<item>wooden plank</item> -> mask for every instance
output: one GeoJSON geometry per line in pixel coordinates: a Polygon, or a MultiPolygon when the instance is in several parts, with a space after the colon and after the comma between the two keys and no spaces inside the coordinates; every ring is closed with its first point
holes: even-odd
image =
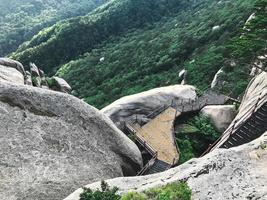
{"type": "Polygon", "coordinates": [[[149,122],[143,126],[138,128],[137,124],[136,127],[136,134],[144,139],[149,145],[153,147],[158,154],[157,159],[163,161],[169,164],[173,164],[173,159],[179,160],[179,154],[176,147],[175,140],[174,142],[175,139],[173,135],[173,127],[174,121],[181,113],[176,111],[174,108],[170,107],[164,111],[157,116],[149,122]]]}

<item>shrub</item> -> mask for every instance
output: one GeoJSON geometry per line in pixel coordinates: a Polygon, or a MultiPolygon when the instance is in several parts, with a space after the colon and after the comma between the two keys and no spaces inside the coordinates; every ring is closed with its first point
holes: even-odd
{"type": "Polygon", "coordinates": [[[84,188],[84,192],[80,195],[80,200],[120,200],[121,196],[116,194],[118,190],[118,188],[114,187],[115,188],[110,188],[106,182],[102,181],[101,184],[101,190],[97,189],[99,190],[94,191],[89,188],[84,188]]]}
{"type": "Polygon", "coordinates": [[[208,148],[209,144],[213,143],[219,136],[219,133],[218,133],[213,125],[207,117],[203,115],[199,115],[185,121],[183,122],[187,124],[180,130],[179,131],[176,137],[177,143],[179,148],[180,154],[179,164],[181,164],[191,159],[192,158],[200,156],[204,151],[208,148]]]}
{"type": "Polygon", "coordinates": [[[147,200],[147,196],[145,194],[141,193],[134,192],[130,192],[122,196],[121,200],[147,200]]]}
{"type": "Polygon", "coordinates": [[[136,192],[130,192],[121,196],[117,194],[118,188],[115,187],[111,189],[106,182],[102,181],[101,186],[101,190],[92,191],[90,188],[84,188],[84,192],[80,195],[80,200],[190,200],[191,198],[191,190],[186,183],[182,182],[178,182],[166,185],[166,186],[161,187],[153,189],[143,192],[140,193],[136,192]]]}
{"type": "Polygon", "coordinates": [[[180,182],[176,183],[174,183],[158,188],[148,191],[144,193],[148,196],[147,200],[190,200],[191,198],[191,190],[186,183],[180,182]]]}
{"type": "Polygon", "coordinates": [[[196,127],[202,135],[208,139],[215,140],[220,136],[214,127],[211,123],[208,117],[207,117],[203,115],[200,115],[195,117],[188,123],[192,126],[196,127]]]}

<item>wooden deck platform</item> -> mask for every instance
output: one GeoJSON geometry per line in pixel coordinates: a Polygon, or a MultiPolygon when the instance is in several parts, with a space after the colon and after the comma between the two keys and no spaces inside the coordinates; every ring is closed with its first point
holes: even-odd
{"type": "Polygon", "coordinates": [[[149,145],[153,147],[157,152],[158,156],[156,158],[167,163],[171,165],[179,160],[179,154],[176,146],[174,133],[173,130],[174,120],[182,113],[178,112],[175,108],[169,107],[146,124],[142,126],[141,127],[138,123],[134,123],[133,126],[136,132],[136,135],[142,138],[149,143],[149,145]]]}

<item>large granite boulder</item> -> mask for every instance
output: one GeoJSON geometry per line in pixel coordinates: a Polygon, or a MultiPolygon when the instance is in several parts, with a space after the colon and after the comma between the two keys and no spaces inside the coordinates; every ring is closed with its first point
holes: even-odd
{"type": "Polygon", "coordinates": [[[17,84],[24,85],[24,78],[23,74],[20,73],[17,69],[1,65],[0,66],[0,80],[5,81],[6,81],[17,84]]]}
{"type": "Polygon", "coordinates": [[[0,65],[13,68],[17,70],[18,70],[24,77],[26,74],[25,70],[23,66],[20,62],[7,58],[0,58],[0,65]]]}
{"type": "Polygon", "coordinates": [[[235,117],[237,113],[237,112],[234,105],[211,105],[213,106],[208,106],[204,107],[201,111],[201,113],[209,118],[219,132],[221,132],[221,133],[225,131],[231,123],[235,117]]]}
{"type": "MultiPolygon", "coordinates": [[[[192,190],[193,200],[205,200],[209,199],[220,200],[231,200],[235,199],[239,200],[248,199],[258,199],[263,200],[267,199],[267,170],[266,166],[267,160],[267,131],[262,137],[250,143],[237,147],[229,149],[217,149],[204,157],[197,159],[193,159],[177,167],[161,173],[140,177],[120,178],[112,179],[107,181],[110,186],[115,186],[119,187],[119,192],[137,191],[141,191],[161,186],[177,181],[186,181],[192,190]]],[[[79,196],[83,189],[79,189],[63,200],[79,200],[79,196]]],[[[94,189],[99,188],[100,184],[99,182],[85,186],[94,189]]]]}
{"type": "Polygon", "coordinates": [[[17,61],[7,58],[0,58],[0,80],[2,80],[14,83],[23,85],[24,83],[24,78],[26,75],[23,65],[17,61]]]}
{"type": "Polygon", "coordinates": [[[144,118],[144,117],[152,112],[161,106],[165,105],[169,105],[173,102],[178,104],[182,100],[190,100],[188,99],[195,100],[197,97],[196,92],[194,87],[189,85],[172,85],[174,86],[163,87],[154,89],[144,92],[137,94],[124,97],[118,100],[106,107],[100,111],[109,117],[110,117],[113,122],[121,129],[123,125],[123,122],[131,119],[136,117],[140,119],[144,118]]]}
{"type": "Polygon", "coordinates": [[[129,139],[105,116],[96,109],[92,107],[80,100],[70,95],[28,86],[23,86],[12,84],[5,82],[0,82],[0,119],[1,123],[0,130],[0,194],[1,200],[62,200],[66,195],[77,188],[90,182],[126,175],[132,175],[141,168],[142,162],[141,154],[136,145],[129,139]]]}

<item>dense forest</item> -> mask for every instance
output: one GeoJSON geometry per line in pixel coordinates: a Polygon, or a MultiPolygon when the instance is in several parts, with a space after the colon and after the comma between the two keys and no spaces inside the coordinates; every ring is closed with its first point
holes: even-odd
{"type": "Polygon", "coordinates": [[[47,27],[62,19],[66,19],[71,17],[84,15],[95,8],[104,3],[108,0],[63,0],[60,1],[56,0],[0,0],[0,31],[0,56],[3,56],[15,50],[21,44],[25,41],[30,39],[34,35],[38,33],[42,28],[47,27]]]}
{"type": "Polygon", "coordinates": [[[32,61],[42,68],[49,74],[56,73],[67,80],[73,88],[75,95],[86,100],[90,104],[100,108],[123,96],[166,85],[181,83],[178,75],[179,71],[185,68],[189,71],[188,78],[188,83],[194,85],[203,90],[208,87],[217,71],[222,68],[227,72],[226,84],[222,91],[236,97],[242,94],[249,80],[249,65],[254,62],[255,58],[266,50],[266,0],[237,0],[233,1],[199,0],[179,0],[113,0],[84,16],[78,17],[63,21],[43,30],[29,41],[20,46],[18,50],[11,56],[26,64],[32,61]],[[244,28],[246,20],[252,13],[256,13],[256,17],[246,24],[247,28],[244,28]],[[229,62],[235,62],[236,67],[229,67],[229,62]]]}

